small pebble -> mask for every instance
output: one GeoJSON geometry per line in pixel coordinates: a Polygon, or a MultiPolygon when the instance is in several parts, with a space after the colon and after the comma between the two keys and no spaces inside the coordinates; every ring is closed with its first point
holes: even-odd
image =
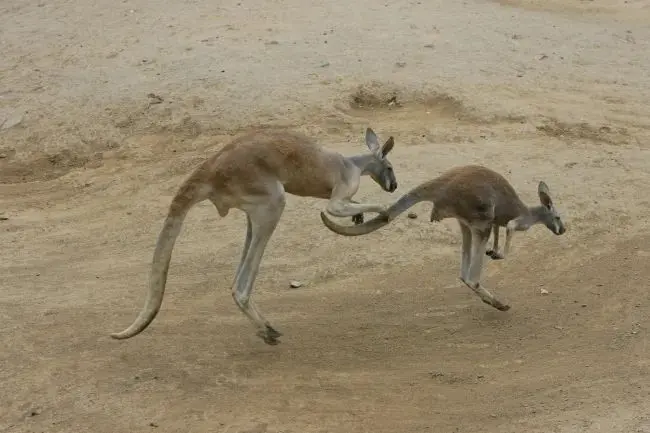
{"type": "Polygon", "coordinates": [[[408,218],[412,219],[416,219],[417,218],[417,214],[415,212],[411,212],[407,214],[408,218]]]}
{"type": "Polygon", "coordinates": [[[545,289],[541,289],[540,292],[543,295],[548,295],[549,293],[549,291],[545,289]]]}
{"type": "Polygon", "coordinates": [[[291,281],[290,283],[290,287],[293,288],[298,288],[302,286],[303,284],[302,282],[296,281],[291,281]]]}

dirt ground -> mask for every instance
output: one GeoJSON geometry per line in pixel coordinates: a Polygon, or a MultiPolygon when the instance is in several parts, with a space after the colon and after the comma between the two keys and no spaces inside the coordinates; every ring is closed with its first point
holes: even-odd
{"type": "Polygon", "coordinates": [[[650,213],[650,2],[639,0],[468,0],[463,2],[399,0],[377,2],[224,0],[219,2],[188,0],[1,0],[0,15],[0,432],[111,432],[337,433],[346,432],[650,433],[649,279],[650,213]],[[452,166],[478,162],[504,173],[528,203],[537,204],[536,183],[545,180],[565,218],[567,234],[557,237],[540,225],[515,238],[513,256],[487,264],[483,283],[513,307],[504,314],[484,304],[458,281],[460,236],[456,222],[428,223],[428,204],[414,206],[418,219],[402,217],[386,228],[363,237],[345,238],[328,231],[318,218],[325,201],[289,197],[283,218],[265,254],[255,291],[256,303],[283,335],[279,346],[265,346],[231,300],[230,286],[243,243],[245,223],[239,210],[222,219],[209,203],[191,211],[175,249],[162,311],[146,331],[130,340],[115,341],[108,334],[126,328],[142,307],[153,248],[172,194],[194,166],[239,133],[260,125],[285,126],[311,134],[324,145],[348,155],[364,151],[363,132],[369,125],[384,139],[393,134],[397,143],[391,155],[400,187],[390,195],[365,178],[356,199],[389,203],[412,187],[452,166]],[[289,289],[291,279],[305,283],[301,288],[289,289]]]}

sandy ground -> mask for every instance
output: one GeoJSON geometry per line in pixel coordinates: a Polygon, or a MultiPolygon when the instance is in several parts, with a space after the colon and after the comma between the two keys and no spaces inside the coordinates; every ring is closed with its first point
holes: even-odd
{"type": "Polygon", "coordinates": [[[217,432],[238,433],[413,432],[650,433],[650,356],[648,349],[650,231],[648,226],[650,175],[650,3],[639,0],[386,1],[382,2],[225,0],[218,2],[143,0],[2,0],[0,10],[0,432],[217,432]],[[255,290],[258,305],[284,335],[279,346],[266,346],[232,302],[230,287],[244,237],[244,220],[238,210],[222,220],[210,204],[200,205],[190,214],[175,250],[162,311],[145,333],[122,342],[107,336],[128,326],[142,306],[153,247],[172,194],[195,165],[236,135],[255,125],[284,125],[313,135],[325,145],[348,155],[364,151],[363,132],[370,125],[384,139],[393,134],[397,143],[391,156],[401,188],[390,195],[365,178],[357,199],[388,203],[413,186],[456,164],[483,163],[506,174],[527,202],[536,204],[536,182],[546,180],[569,228],[560,238],[540,226],[514,239],[514,254],[504,261],[488,263],[483,282],[513,307],[505,314],[486,306],[458,281],[460,234],[455,222],[428,223],[428,204],[415,206],[419,219],[400,218],[388,227],[364,237],[345,238],[328,231],[319,220],[324,201],[290,197],[283,218],[267,250],[255,290]],[[291,279],[306,283],[299,289],[289,289],[291,279]]]}

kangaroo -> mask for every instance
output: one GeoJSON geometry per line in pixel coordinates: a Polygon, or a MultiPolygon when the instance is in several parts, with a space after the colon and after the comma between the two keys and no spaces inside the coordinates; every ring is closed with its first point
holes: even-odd
{"type": "Polygon", "coordinates": [[[350,198],[358,191],[361,176],[368,175],[385,191],[394,192],[398,186],[393,167],[386,157],[394,146],[394,139],[391,135],[382,147],[372,128],[367,128],[364,141],[371,152],[347,157],[317,145],[314,140],[302,134],[290,131],[256,130],[231,141],[204,162],[183,182],[172,200],[155,248],[150,273],[148,294],[143,308],[133,323],[122,332],[110,334],[114,339],[127,339],[139,334],[152,322],[161,307],[173,248],[185,217],[193,206],[205,200],[211,201],[221,217],[226,217],[231,208],[241,209],[247,216],[247,228],[243,250],[232,287],[232,295],[237,306],[257,329],[257,335],[270,345],[278,344],[281,335],[262,315],[251,298],[253,287],[265,249],[283,213],[286,193],[298,196],[328,199],[326,211],[337,217],[351,217],[356,224],[363,223],[363,212],[384,212],[385,206],[374,204],[360,204],[350,198]]]}
{"type": "Polygon", "coordinates": [[[488,168],[477,165],[467,165],[450,169],[434,179],[424,182],[403,195],[390,207],[371,220],[353,227],[338,225],[321,212],[321,218],[325,226],[335,233],[346,236],[356,236],[369,233],[386,225],[415,204],[424,201],[429,201],[433,204],[430,221],[441,221],[447,218],[455,218],[459,223],[462,236],[462,245],[460,279],[486,303],[501,311],[507,311],[510,307],[497,299],[480,283],[484,254],[496,260],[504,259],[510,250],[513,234],[518,231],[525,231],[537,224],[543,224],[556,235],[563,235],[566,230],[561,217],[553,204],[548,186],[543,181],[538,183],[538,193],[541,205],[529,207],[523,203],[512,186],[503,176],[488,168]],[[499,251],[498,236],[500,227],[506,227],[506,238],[504,251],[499,251]],[[493,249],[485,250],[492,230],[494,234],[493,249]]]}

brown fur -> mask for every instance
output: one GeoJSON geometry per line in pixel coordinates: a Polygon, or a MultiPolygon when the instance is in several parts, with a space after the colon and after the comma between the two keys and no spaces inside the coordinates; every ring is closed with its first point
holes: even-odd
{"type": "Polygon", "coordinates": [[[482,166],[469,165],[450,169],[438,177],[422,184],[417,189],[417,195],[434,204],[434,221],[440,221],[446,218],[459,217],[467,221],[489,221],[501,226],[506,226],[507,222],[528,211],[526,205],[522,202],[514,189],[502,175],[482,166]]]}
{"type": "Polygon", "coordinates": [[[266,177],[274,177],[284,185],[285,192],[299,196],[306,196],[329,199],[335,184],[341,181],[342,172],[340,168],[344,159],[340,154],[325,150],[313,140],[301,133],[281,131],[255,131],[232,141],[203,163],[197,170],[190,181],[210,183],[214,191],[221,196],[230,195],[237,197],[244,191],[248,194],[262,193],[265,189],[262,185],[266,177]]]}
{"type": "Polygon", "coordinates": [[[366,143],[371,153],[347,157],[323,148],[304,134],[289,131],[269,130],[257,130],[233,140],[201,164],[180,187],[171,204],[154,253],[147,299],[144,307],[132,325],[120,333],[110,334],[117,339],[131,338],[144,330],[156,316],[161,306],[174,243],[181,230],[182,222],[192,206],[204,200],[211,200],[221,216],[226,216],[231,208],[238,208],[246,213],[247,221],[246,239],[233,285],[233,297],[240,310],[258,327],[258,335],[269,344],[277,344],[280,335],[261,314],[251,298],[254,283],[265,248],[284,210],[286,193],[300,196],[328,199],[327,211],[336,216],[351,216],[355,222],[361,223],[364,212],[382,212],[386,207],[374,204],[359,204],[351,198],[358,191],[361,175],[370,175],[384,190],[392,192],[398,187],[391,164],[386,158],[395,143],[392,136],[382,147],[373,131],[369,127],[366,131],[366,143]]]}
{"type": "Polygon", "coordinates": [[[552,202],[548,188],[544,182],[539,183],[538,190],[541,206],[529,207],[525,205],[509,182],[500,174],[488,168],[477,165],[468,165],[453,168],[433,179],[424,182],[405,194],[383,213],[368,222],[352,227],[342,226],[334,223],[322,212],[321,217],[324,224],[335,233],[347,236],[356,236],[366,234],[381,228],[414,205],[426,200],[433,204],[430,221],[440,221],[447,218],[455,218],[459,222],[463,241],[461,259],[461,280],[473,290],[485,302],[502,311],[511,308],[497,299],[479,283],[485,253],[493,259],[504,259],[509,250],[514,232],[526,230],[535,224],[543,224],[557,235],[565,233],[564,225],[552,202]],[[506,227],[506,243],[504,253],[500,252],[498,247],[499,227],[506,227]],[[494,244],[492,250],[485,250],[491,231],[494,231],[494,244]]]}

